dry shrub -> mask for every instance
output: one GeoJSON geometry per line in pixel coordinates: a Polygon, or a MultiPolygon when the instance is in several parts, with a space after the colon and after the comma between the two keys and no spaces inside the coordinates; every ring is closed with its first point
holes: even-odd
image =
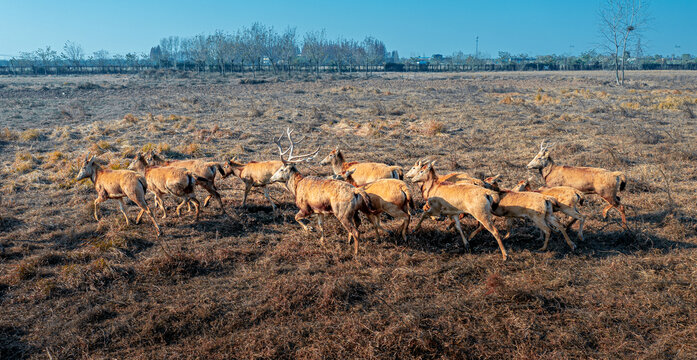
{"type": "Polygon", "coordinates": [[[2,276],[5,281],[11,284],[15,285],[19,284],[23,281],[29,280],[35,277],[38,273],[38,266],[36,257],[29,259],[25,259],[13,266],[2,276]]]}
{"type": "Polygon", "coordinates": [[[678,110],[683,109],[687,106],[697,103],[697,98],[692,98],[684,96],[667,96],[657,104],[653,106],[654,109],[667,110],[678,110]]]}
{"type": "Polygon", "coordinates": [[[183,145],[177,148],[177,149],[180,153],[188,155],[194,157],[199,157],[204,156],[204,152],[200,144],[196,143],[188,143],[190,144],[183,145]]]}
{"type": "Polygon", "coordinates": [[[375,102],[371,108],[370,107],[369,114],[370,114],[374,116],[383,116],[387,114],[387,112],[384,106],[381,102],[375,102]]]}
{"type": "Polygon", "coordinates": [[[31,171],[38,165],[38,160],[30,153],[25,151],[23,152],[19,152],[15,154],[15,159],[12,165],[13,171],[19,173],[27,173],[31,171]]]}
{"type": "Polygon", "coordinates": [[[167,120],[172,121],[177,121],[181,119],[181,117],[179,116],[174,114],[170,114],[168,118],[167,119],[167,120]]]}
{"type": "Polygon", "coordinates": [[[436,136],[442,134],[445,130],[445,125],[443,122],[435,120],[428,120],[424,125],[422,131],[426,136],[436,136]]]}
{"type": "Polygon", "coordinates": [[[628,109],[637,110],[641,109],[641,104],[637,102],[622,102],[620,105],[621,108],[628,109]]]}
{"type": "Polygon", "coordinates": [[[541,105],[550,104],[554,105],[555,104],[559,104],[561,100],[560,99],[556,99],[546,94],[539,93],[535,96],[534,100],[536,104],[541,105]]]}
{"type": "Polygon", "coordinates": [[[19,139],[23,141],[33,141],[38,140],[42,137],[42,133],[41,130],[37,129],[27,129],[19,134],[19,139]]]}
{"type": "Polygon", "coordinates": [[[9,141],[13,141],[18,139],[20,135],[16,132],[6,127],[1,130],[0,131],[0,140],[9,141]]]}
{"type": "Polygon", "coordinates": [[[140,120],[130,112],[123,117],[123,121],[130,124],[134,124],[138,122],[140,120]]]}

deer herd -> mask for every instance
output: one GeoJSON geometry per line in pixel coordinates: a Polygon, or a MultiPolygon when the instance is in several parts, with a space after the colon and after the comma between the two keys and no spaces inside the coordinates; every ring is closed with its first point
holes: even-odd
{"type": "Polygon", "coordinates": [[[582,242],[585,217],[578,209],[587,194],[598,194],[607,204],[602,213],[604,218],[613,207],[620,212],[622,223],[626,228],[625,208],[617,194],[626,187],[626,176],[622,173],[599,168],[556,165],[549,154],[553,145],[543,141],[539,151],[526,168],[538,171],[544,186],[534,191],[530,185],[530,179],[521,181],[512,189],[501,189],[498,176],[478,179],[461,172],[438,175],[435,168],[436,161],[418,160],[405,175],[400,167],[374,162],[347,162],[341,150],[336,147],[319,164],[331,166],[334,175],[327,178],[303,175],[296,165],[312,161],[321,149],[302,155],[294,154],[295,146],[305,139],[293,140],[293,130],[287,128],[285,134],[273,139],[281,160],[242,163],[234,159],[221,163],[204,160],[165,160],[152,151],[136,155],[127,170],[113,170],[100,167],[93,157],[85,156],[77,180],[90,178],[97,193],[94,203],[94,218],[99,221],[98,205],[108,199],[119,199],[119,208],[129,225],[129,219],[124,209],[124,196],[141,208],[135,224],[147,213],[159,237],[160,228],[145,200],[145,194],[149,191],[154,194],[155,210],[162,209],[162,219],[167,216],[163,195],[168,194],[181,199],[175,211],[179,217],[184,204],[190,211],[193,204],[196,222],[201,207],[206,207],[213,197],[225,215],[225,209],[215,183],[217,173],[223,178],[233,175],[241,179],[245,185],[242,205],[246,206],[247,195],[253,187],[261,188],[275,212],[277,208],[269,195],[267,185],[281,182],[293,196],[298,210],[294,219],[306,231],[312,231],[307,219],[315,215],[320,234],[320,244],[324,247],[324,229],[329,215],[333,215],[347,232],[349,244],[353,239],[354,255],[358,253],[360,212],[366,216],[375,229],[377,239],[381,231],[388,233],[381,225],[380,216],[384,213],[401,222],[399,230],[402,239],[406,241],[412,213],[416,207],[408,185],[403,181],[405,177],[418,185],[425,203],[423,211],[413,232],[418,231],[425,219],[450,219],[467,249],[472,238],[485,228],[496,239],[504,260],[508,257],[503,241],[511,235],[512,218],[530,219],[541,231],[544,242],[539,251],[547,250],[552,230],[559,231],[572,251],[577,247],[566,232],[573,223],[579,221],[578,238],[582,242]],[[460,220],[468,214],[478,221],[478,226],[468,237],[464,234],[460,220]],[[506,218],[506,234],[502,237],[494,223],[496,217],[506,218]],[[197,186],[209,193],[201,205],[194,194],[197,186]],[[555,213],[570,216],[571,221],[564,227],[555,213]],[[290,144],[284,149],[284,136],[290,144]]]}

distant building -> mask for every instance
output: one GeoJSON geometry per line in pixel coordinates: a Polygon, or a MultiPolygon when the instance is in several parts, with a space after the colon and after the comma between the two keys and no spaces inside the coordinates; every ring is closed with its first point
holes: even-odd
{"type": "Polygon", "coordinates": [[[400,61],[398,53],[395,49],[394,51],[388,52],[386,53],[385,62],[388,63],[397,63],[400,61]]]}

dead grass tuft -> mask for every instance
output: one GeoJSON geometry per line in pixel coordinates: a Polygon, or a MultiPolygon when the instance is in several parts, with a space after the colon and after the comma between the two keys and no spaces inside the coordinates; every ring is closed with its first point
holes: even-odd
{"type": "Polygon", "coordinates": [[[33,141],[40,140],[43,134],[41,130],[37,129],[27,129],[19,134],[19,139],[22,141],[33,141]]]}

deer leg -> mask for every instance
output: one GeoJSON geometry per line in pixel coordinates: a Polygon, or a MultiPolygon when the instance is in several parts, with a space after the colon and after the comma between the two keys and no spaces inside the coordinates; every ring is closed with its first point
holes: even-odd
{"type": "Polygon", "coordinates": [[[579,221],[579,226],[578,235],[579,241],[583,242],[584,241],[583,236],[583,227],[585,220],[585,216],[583,216],[576,208],[572,208],[566,211],[563,211],[563,213],[571,217],[573,219],[566,226],[566,230],[567,230],[577,221],[579,221]]]}
{"type": "Polygon", "coordinates": [[[564,228],[558,220],[553,214],[550,214],[547,218],[547,222],[556,230],[560,232],[564,238],[567,244],[571,249],[571,250],[575,252],[576,246],[570,239],[564,228]]]}
{"type": "Polygon", "coordinates": [[[492,216],[489,212],[489,214],[484,214],[481,216],[474,216],[479,221],[480,225],[487,229],[495,238],[499,246],[504,261],[507,260],[507,256],[508,256],[499,233],[493,222],[492,216]]]}
{"type": "Polygon", "coordinates": [[[181,217],[181,208],[186,204],[190,209],[190,203],[188,198],[186,197],[184,197],[181,202],[176,208],[176,215],[179,217],[181,217]]]}
{"type": "Polygon", "coordinates": [[[541,230],[544,235],[545,240],[543,246],[537,251],[546,251],[548,247],[549,242],[551,235],[551,230],[548,225],[547,225],[543,219],[532,219],[536,226],[541,230]]]}
{"type": "Polygon", "coordinates": [[[511,236],[513,223],[514,220],[511,218],[506,218],[505,225],[506,235],[502,238],[505,240],[509,238],[511,236]]]}
{"type": "MultiPolygon", "coordinates": [[[[132,196],[134,197],[129,196],[129,197],[141,210],[141,216],[143,211],[144,212],[145,212],[151,220],[156,230],[157,236],[159,237],[161,233],[160,228],[157,223],[152,213],[144,199],[144,195],[142,198],[137,196],[132,196]]],[[[139,218],[140,220],[140,216],[139,214],[139,218]]]]}
{"type": "Polygon", "coordinates": [[[214,184],[212,183],[204,182],[200,182],[201,186],[211,195],[208,196],[212,196],[218,202],[220,206],[221,214],[226,214],[222,200],[214,184]]]}
{"type": "Polygon", "coordinates": [[[620,212],[622,220],[622,223],[625,228],[627,227],[627,223],[625,211],[625,206],[621,204],[615,208],[620,212]]]}
{"type": "Polygon", "coordinates": [[[465,249],[469,249],[469,244],[462,230],[462,228],[459,219],[458,214],[454,215],[452,215],[451,218],[457,230],[460,235],[464,245],[465,249]]]}
{"type": "Polygon", "coordinates": [[[242,204],[242,208],[246,206],[246,200],[249,192],[252,187],[252,184],[250,183],[245,182],[245,186],[243,198],[242,204]]]}
{"type": "Polygon", "coordinates": [[[470,234],[469,239],[470,240],[472,240],[474,236],[475,236],[484,229],[483,225],[480,223],[478,227],[470,234]]]}
{"type": "Polygon", "coordinates": [[[325,238],[323,226],[324,214],[320,213],[318,213],[317,216],[317,221],[321,236],[320,237],[320,243],[323,248],[325,248],[325,238]]]}
{"type": "Polygon", "coordinates": [[[126,220],[126,225],[130,225],[130,222],[128,217],[124,209],[124,202],[123,198],[119,198],[119,206],[120,210],[124,216],[126,220]]]}
{"type": "Polygon", "coordinates": [[[99,221],[98,210],[98,205],[103,202],[106,201],[106,198],[104,198],[100,195],[94,202],[94,219],[95,217],[96,221],[99,221]]]}
{"type": "Polygon", "coordinates": [[[191,201],[194,205],[195,209],[195,220],[193,221],[197,222],[199,218],[201,204],[200,203],[196,198],[192,196],[189,200],[190,203],[191,201]]]}
{"type": "Polygon", "coordinates": [[[339,219],[344,228],[348,231],[348,241],[350,242],[352,237],[354,241],[354,256],[357,256],[358,252],[358,245],[360,237],[359,232],[348,217],[343,217],[339,219]]]}
{"type": "Polygon", "coordinates": [[[276,205],[274,203],[269,195],[268,190],[268,189],[265,185],[264,188],[264,195],[269,202],[271,203],[272,209],[275,212],[277,209],[276,205]]]}
{"type": "Polygon", "coordinates": [[[301,220],[306,218],[312,213],[301,210],[299,210],[297,214],[296,212],[295,218],[296,222],[300,224],[306,232],[309,232],[313,230],[312,227],[310,227],[303,223],[301,220]]]}
{"type": "Polygon", "coordinates": [[[155,196],[156,198],[155,202],[157,207],[158,203],[163,212],[163,214],[162,218],[164,219],[167,217],[166,210],[164,206],[164,202],[162,196],[162,194],[158,192],[155,192],[155,196]]]}

